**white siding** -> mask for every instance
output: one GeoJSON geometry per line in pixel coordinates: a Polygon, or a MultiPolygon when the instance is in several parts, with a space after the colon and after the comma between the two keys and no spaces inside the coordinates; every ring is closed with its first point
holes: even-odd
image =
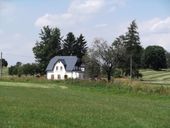
{"type": "Polygon", "coordinates": [[[54,67],[53,71],[48,71],[47,74],[47,79],[49,79],[49,80],[53,78],[53,79],[57,80],[62,79],[60,80],[64,80],[65,79],[65,75],[67,75],[68,80],[70,77],[70,79],[74,79],[78,78],[79,79],[83,79],[83,73],[75,72],[76,71],[72,72],[66,72],[65,68],[62,62],[61,63],[60,61],[56,63],[54,67]],[[60,78],[59,77],[60,75],[60,78]]]}

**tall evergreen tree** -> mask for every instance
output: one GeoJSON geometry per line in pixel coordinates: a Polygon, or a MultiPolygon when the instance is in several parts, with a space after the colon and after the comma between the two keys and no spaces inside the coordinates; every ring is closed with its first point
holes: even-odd
{"type": "Polygon", "coordinates": [[[137,25],[135,21],[132,21],[132,22],[128,28],[128,31],[125,36],[121,36],[115,40],[114,44],[112,45],[116,45],[116,43],[119,43],[124,47],[120,48],[125,50],[123,57],[125,57],[121,59],[123,59],[123,62],[121,66],[125,75],[132,75],[130,76],[135,77],[142,76],[139,73],[138,68],[140,67],[141,63],[142,50],[142,46],[141,46],[139,34],[137,30],[138,29],[137,25]],[[124,42],[123,43],[123,44],[120,43],[124,42]]]}
{"type": "Polygon", "coordinates": [[[127,75],[132,75],[132,77],[136,77],[136,76],[140,75],[138,69],[141,63],[142,50],[142,46],[141,46],[139,34],[137,30],[138,28],[136,23],[135,20],[133,21],[132,22],[128,28],[128,32],[126,33],[125,46],[126,50],[126,54],[128,58],[128,62],[126,64],[126,69],[125,74],[127,75]],[[132,73],[130,74],[130,64],[132,67],[132,73]],[[130,63],[131,61],[131,65],[130,63]]]}
{"type": "Polygon", "coordinates": [[[87,51],[87,42],[85,40],[83,35],[81,33],[80,35],[77,39],[75,46],[75,54],[77,57],[81,59],[86,53],[87,51]]]}
{"type": "Polygon", "coordinates": [[[63,55],[68,56],[75,55],[75,49],[76,43],[76,39],[73,33],[71,32],[70,31],[67,35],[66,39],[64,39],[63,50],[63,55]]]}
{"type": "Polygon", "coordinates": [[[35,48],[34,46],[33,48],[33,52],[35,56],[36,60],[39,64],[41,71],[42,74],[46,73],[45,72],[45,70],[51,58],[57,55],[60,55],[61,53],[61,37],[60,30],[57,28],[50,28],[49,26],[45,26],[45,28],[44,26],[42,30],[41,28],[40,38],[41,40],[36,42],[35,48]]]}

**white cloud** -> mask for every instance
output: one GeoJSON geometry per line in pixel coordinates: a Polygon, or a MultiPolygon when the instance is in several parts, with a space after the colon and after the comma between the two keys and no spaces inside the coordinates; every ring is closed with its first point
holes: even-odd
{"type": "Polygon", "coordinates": [[[45,14],[45,15],[41,17],[36,20],[35,25],[39,27],[42,27],[46,25],[55,26],[63,27],[63,26],[67,27],[68,26],[74,25],[78,22],[84,21],[84,17],[82,16],[73,15],[72,13],[64,13],[62,14],[45,14]]]}
{"type": "Polygon", "coordinates": [[[71,4],[68,10],[68,12],[75,14],[77,13],[80,14],[89,14],[98,12],[103,6],[104,6],[105,2],[104,0],[74,0],[71,4]]]}
{"type": "Polygon", "coordinates": [[[143,36],[141,36],[141,41],[143,46],[145,47],[149,45],[159,45],[163,47],[168,51],[170,52],[170,43],[169,45],[170,38],[170,34],[166,33],[154,33],[156,34],[151,34],[143,36]]]}
{"type": "Polygon", "coordinates": [[[117,8],[122,7],[124,7],[126,4],[126,0],[111,0],[113,1],[109,1],[107,2],[107,6],[109,6],[108,10],[109,8],[108,12],[114,12],[117,8]]]}
{"type": "Polygon", "coordinates": [[[57,26],[61,27],[62,26],[66,26],[64,27],[75,25],[80,22],[82,22],[89,18],[91,14],[97,13],[102,7],[104,3],[104,0],[73,0],[70,5],[68,9],[65,13],[59,14],[46,14],[43,16],[38,18],[35,23],[36,26],[41,27],[47,25],[53,26],[57,26]]]}
{"type": "Polygon", "coordinates": [[[170,51],[170,43],[169,45],[170,39],[170,17],[168,17],[164,19],[158,18],[154,18],[150,20],[142,22],[139,23],[139,30],[141,37],[141,41],[142,43],[145,47],[149,45],[158,45],[163,46],[166,50],[170,51]]]}
{"type": "Polygon", "coordinates": [[[159,21],[154,24],[153,25],[151,28],[152,31],[161,32],[170,32],[170,17],[166,17],[168,18],[161,20],[162,19],[157,20],[159,21]]]}
{"type": "Polygon", "coordinates": [[[119,0],[121,1],[115,0],[111,1],[103,0],[73,0],[68,8],[65,13],[59,14],[45,14],[45,15],[38,18],[35,23],[36,26],[41,27],[47,25],[53,26],[66,27],[76,25],[79,23],[82,23],[86,21],[97,14],[103,11],[103,10],[106,11],[106,10],[109,11],[113,9],[111,8],[116,8],[124,2],[121,2],[126,0],[119,0]]]}
{"type": "Polygon", "coordinates": [[[140,24],[140,28],[142,32],[146,32],[147,31],[149,33],[154,33],[152,32],[157,33],[165,33],[170,32],[170,17],[168,17],[164,19],[159,18],[155,18],[148,21],[145,21],[140,24]]]}

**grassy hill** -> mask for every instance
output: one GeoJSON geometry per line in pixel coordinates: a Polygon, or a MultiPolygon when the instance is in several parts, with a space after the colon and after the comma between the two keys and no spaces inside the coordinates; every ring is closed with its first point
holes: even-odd
{"type": "Polygon", "coordinates": [[[139,71],[143,74],[143,78],[142,79],[147,82],[158,84],[163,84],[170,85],[170,70],[169,69],[167,70],[158,71],[150,70],[141,70],[139,71]]]}
{"type": "Polygon", "coordinates": [[[131,93],[124,92],[121,90],[117,90],[114,88],[98,86],[93,86],[89,85],[85,86],[78,86],[82,83],[76,84],[69,84],[64,82],[52,83],[47,83],[5,82],[0,81],[0,128],[157,128],[168,128],[170,125],[170,97],[165,95],[147,95],[131,93]]]}

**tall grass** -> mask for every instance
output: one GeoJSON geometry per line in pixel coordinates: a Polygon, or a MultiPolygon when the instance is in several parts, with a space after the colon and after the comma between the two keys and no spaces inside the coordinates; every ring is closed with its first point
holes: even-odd
{"type": "Polygon", "coordinates": [[[115,79],[111,82],[109,83],[105,81],[100,80],[100,81],[82,80],[71,80],[73,79],[65,80],[48,80],[44,77],[37,78],[35,77],[30,77],[26,76],[28,77],[4,77],[0,79],[0,81],[13,82],[33,83],[46,84],[59,84],[59,83],[64,85],[73,86],[90,87],[101,89],[106,89],[112,91],[116,91],[119,93],[129,93],[146,94],[153,94],[166,95],[170,95],[170,87],[162,85],[155,85],[147,83],[144,83],[138,80],[133,80],[122,78],[115,79]]]}
{"type": "Polygon", "coordinates": [[[118,86],[118,87],[127,88],[125,89],[129,90],[129,92],[139,93],[148,94],[157,94],[166,95],[170,95],[170,89],[169,87],[165,85],[166,86],[162,85],[155,85],[147,83],[143,83],[143,82],[137,80],[123,79],[116,79],[114,82],[114,84],[118,86]]]}

